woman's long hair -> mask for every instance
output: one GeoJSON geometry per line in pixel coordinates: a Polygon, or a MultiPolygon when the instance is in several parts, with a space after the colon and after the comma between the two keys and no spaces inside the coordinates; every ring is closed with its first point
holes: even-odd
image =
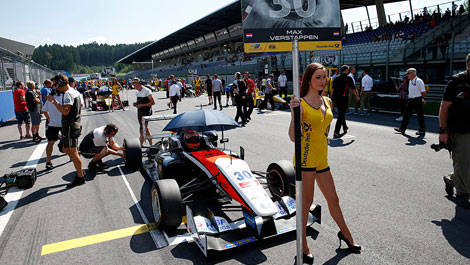
{"type": "Polygon", "coordinates": [[[325,68],[322,64],[318,63],[312,63],[308,65],[304,72],[303,77],[302,83],[300,89],[300,98],[302,98],[306,96],[309,90],[310,86],[310,82],[313,75],[318,69],[325,69],[325,68]]]}

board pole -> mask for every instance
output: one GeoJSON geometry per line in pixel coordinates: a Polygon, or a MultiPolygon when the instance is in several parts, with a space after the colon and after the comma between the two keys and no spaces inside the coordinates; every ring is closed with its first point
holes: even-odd
{"type": "MultiPolygon", "coordinates": [[[[296,190],[296,248],[297,246],[296,264],[299,265],[303,264],[303,248],[302,244],[303,232],[303,221],[302,214],[303,216],[302,195],[302,184],[301,161],[301,119],[300,106],[295,108],[294,109],[294,124],[295,146],[295,154],[296,190]]],[[[299,79],[299,53],[298,40],[292,40],[292,64],[293,76],[294,94],[296,98],[300,98],[299,79]]]]}

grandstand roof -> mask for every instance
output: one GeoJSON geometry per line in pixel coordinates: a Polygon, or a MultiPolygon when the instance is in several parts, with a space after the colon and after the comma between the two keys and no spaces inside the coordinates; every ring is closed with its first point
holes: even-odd
{"type": "Polygon", "coordinates": [[[5,49],[14,54],[29,57],[31,57],[35,48],[33,45],[31,45],[12,40],[0,37],[0,48],[1,48],[5,49]]]}
{"type": "MultiPolygon", "coordinates": [[[[140,62],[150,60],[153,53],[154,54],[166,50],[182,43],[190,41],[209,33],[212,33],[223,28],[242,22],[241,13],[241,1],[236,1],[218,10],[179,30],[136,51],[119,60],[118,63],[124,63],[129,64],[133,62],[140,62]]],[[[375,5],[376,0],[364,0],[360,1],[354,0],[340,0],[340,6],[341,10],[369,5],[375,5]]],[[[400,0],[383,0],[383,3],[397,2],[400,0]]]]}

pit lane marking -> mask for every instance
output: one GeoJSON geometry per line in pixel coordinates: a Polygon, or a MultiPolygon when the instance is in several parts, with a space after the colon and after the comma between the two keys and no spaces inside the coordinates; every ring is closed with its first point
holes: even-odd
{"type": "Polygon", "coordinates": [[[102,233],[83,237],[50,244],[45,245],[42,247],[41,256],[55,253],[77,248],[91,245],[113,240],[141,234],[145,233],[150,232],[156,229],[156,223],[149,223],[151,224],[138,225],[130,227],[102,233]]]}
{"type": "MultiPolygon", "coordinates": [[[[4,198],[9,204],[0,212],[0,236],[1,236],[6,226],[24,191],[25,190],[19,189],[16,187],[11,187],[8,192],[4,198]]],[[[37,164],[42,156],[47,145],[47,141],[41,141],[35,149],[31,155],[23,169],[30,168],[36,168],[37,164]]]]}
{"type": "MultiPolygon", "coordinates": [[[[120,166],[118,166],[121,176],[133,200],[140,214],[142,219],[146,225],[149,225],[149,222],[142,209],[134,193],[131,188],[127,179],[120,166]]],[[[155,229],[150,231],[150,234],[157,248],[161,248],[167,246],[167,243],[164,236],[162,234],[159,229],[155,229]]]]}

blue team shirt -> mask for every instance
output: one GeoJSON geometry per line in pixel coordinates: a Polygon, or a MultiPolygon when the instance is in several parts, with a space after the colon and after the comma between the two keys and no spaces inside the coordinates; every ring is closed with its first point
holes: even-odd
{"type": "Polygon", "coordinates": [[[46,97],[50,94],[51,90],[51,89],[44,86],[40,89],[41,95],[41,100],[44,105],[46,101],[46,97]]]}

